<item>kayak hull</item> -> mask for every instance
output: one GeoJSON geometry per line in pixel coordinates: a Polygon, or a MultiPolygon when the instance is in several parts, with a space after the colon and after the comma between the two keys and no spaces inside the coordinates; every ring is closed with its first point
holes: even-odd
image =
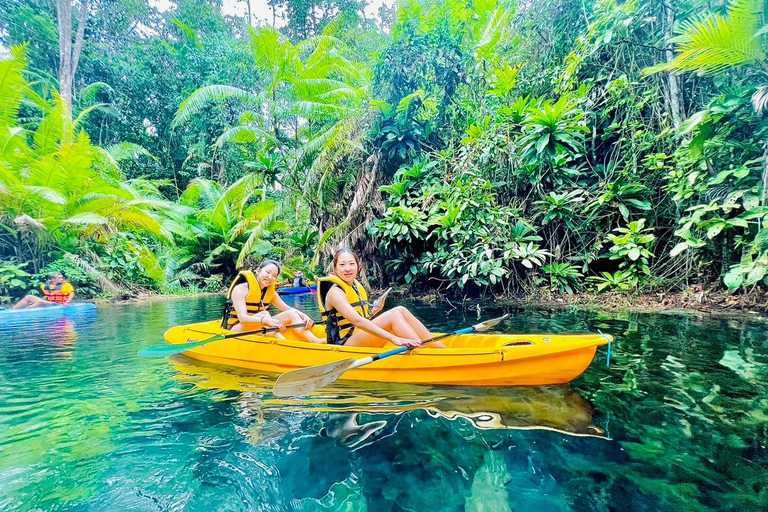
{"type": "Polygon", "coordinates": [[[298,294],[309,293],[317,290],[317,286],[318,285],[314,284],[308,287],[285,287],[276,289],[279,295],[293,295],[298,294]]]}
{"type": "Polygon", "coordinates": [[[36,318],[61,318],[59,317],[95,312],[98,307],[92,303],[72,303],[67,306],[56,305],[31,308],[11,309],[4,309],[0,310],[0,323],[36,318]]]}
{"type": "MultiPolygon", "coordinates": [[[[421,348],[399,356],[383,359],[343,374],[342,379],[378,382],[472,386],[535,386],[566,383],[576,378],[586,370],[594,358],[597,347],[608,343],[606,338],[596,334],[552,335],[484,334],[467,334],[447,338],[444,342],[449,348],[421,348]]],[[[355,347],[305,343],[294,339],[285,339],[256,335],[247,335],[240,338],[231,338],[215,342],[183,352],[188,357],[206,362],[279,374],[292,370],[335,362],[350,358],[361,358],[378,354],[391,349],[392,345],[383,348],[355,347]]],[[[231,334],[214,321],[175,327],[166,332],[165,337],[169,344],[182,344],[190,340],[203,340],[218,334],[231,334]]],[[[320,337],[324,337],[323,327],[316,326],[312,330],[320,337]]],[[[286,337],[292,337],[293,331],[286,330],[286,337]]]]}

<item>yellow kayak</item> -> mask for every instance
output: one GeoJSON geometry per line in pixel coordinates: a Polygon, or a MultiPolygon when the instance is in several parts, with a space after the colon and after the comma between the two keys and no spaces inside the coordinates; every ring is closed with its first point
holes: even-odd
{"type": "MultiPolygon", "coordinates": [[[[607,344],[613,338],[596,334],[549,335],[545,334],[463,334],[449,337],[441,342],[449,348],[419,348],[402,355],[380,360],[372,364],[346,372],[340,379],[363,381],[470,386],[536,386],[569,382],[581,375],[592,362],[598,346],[607,344]]],[[[382,348],[354,347],[306,343],[295,339],[293,331],[286,330],[282,339],[261,335],[248,335],[216,341],[183,353],[188,357],[206,362],[279,374],[292,370],[330,363],[345,359],[371,356],[391,350],[392,346],[382,348]]],[[[220,327],[220,321],[211,321],[170,328],[164,335],[168,344],[180,344],[233,333],[220,327]]],[[[314,326],[313,331],[318,337],[325,338],[323,326],[314,326]]]]}

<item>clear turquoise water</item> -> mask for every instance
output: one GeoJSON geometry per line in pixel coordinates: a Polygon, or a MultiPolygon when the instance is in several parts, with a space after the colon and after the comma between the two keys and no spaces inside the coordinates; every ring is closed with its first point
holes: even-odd
{"type": "MultiPolygon", "coordinates": [[[[618,336],[608,369],[603,348],[587,373],[569,386],[513,389],[462,389],[403,386],[338,384],[303,400],[280,401],[268,394],[274,377],[198,364],[188,360],[152,360],[136,357],[136,350],[160,342],[168,326],[214,318],[219,312],[222,298],[199,298],[138,305],[100,307],[96,316],[82,315],[48,324],[0,325],[0,511],[172,511],[541,511],[760,511],[768,509],[768,362],[765,322],[644,314],[600,315],[585,312],[527,309],[499,327],[502,332],[567,332],[602,329],[618,336]]],[[[409,304],[434,329],[450,330],[477,322],[477,310],[460,312],[441,305],[409,304]]],[[[316,316],[309,295],[292,299],[316,316]]],[[[485,307],[482,318],[497,316],[502,310],[485,307]]]]}

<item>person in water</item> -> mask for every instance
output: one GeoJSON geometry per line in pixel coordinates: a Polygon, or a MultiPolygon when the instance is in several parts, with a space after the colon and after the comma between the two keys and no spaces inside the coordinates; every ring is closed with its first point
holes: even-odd
{"type": "Polygon", "coordinates": [[[58,272],[50,273],[45,283],[40,286],[44,298],[32,295],[27,295],[16,304],[13,309],[42,307],[59,305],[68,306],[73,299],[76,291],[62,273],[58,272]]]}
{"type": "Polygon", "coordinates": [[[241,271],[235,279],[229,289],[221,327],[237,332],[257,330],[263,327],[272,328],[277,328],[276,337],[282,338],[287,325],[304,323],[306,327],[294,329],[299,339],[314,343],[325,343],[322,339],[314,335],[310,329],[314,323],[310,317],[297,309],[289,307],[276,292],[275,285],[280,273],[280,264],[273,260],[265,260],[257,268],[255,272],[247,270],[241,271]],[[273,316],[268,311],[270,304],[282,312],[273,316]]]}
{"type": "MultiPolygon", "coordinates": [[[[431,332],[407,309],[400,306],[374,317],[384,305],[380,304],[378,310],[373,311],[364,288],[356,279],[361,266],[358,256],[350,248],[341,248],[335,254],[333,260],[333,274],[318,280],[318,304],[326,326],[327,343],[339,345],[381,347],[385,345],[387,341],[399,346],[414,348],[422,346],[422,341],[433,338],[431,332]]],[[[439,343],[433,343],[431,347],[445,347],[439,343]]]]}

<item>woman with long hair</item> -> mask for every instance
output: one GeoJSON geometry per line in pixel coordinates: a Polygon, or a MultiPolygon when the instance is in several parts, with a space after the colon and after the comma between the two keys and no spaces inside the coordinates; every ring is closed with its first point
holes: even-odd
{"type": "MultiPolygon", "coordinates": [[[[326,326],[327,343],[349,346],[360,346],[381,347],[390,342],[396,345],[414,348],[422,346],[422,342],[432,338],[432,334],[412,313],[400,305],[377,316],[378,311],[373,311],[364,287],[356,280],[361,267],[358,255],[348,248],[340,248],[333,256],[333,272],[328,276],[320,279],[318,283],[318,304],[326,326]]],[[[435,343],[430,347],[445,347],[439,343],[435,343]]]]}

